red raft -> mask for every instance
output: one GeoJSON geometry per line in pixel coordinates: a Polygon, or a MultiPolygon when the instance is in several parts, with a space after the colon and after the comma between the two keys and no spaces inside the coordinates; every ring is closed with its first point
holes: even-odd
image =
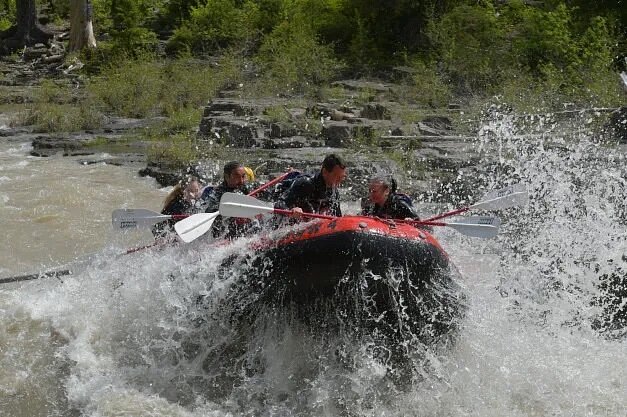
{"type": "Polygon", "coordinates": [[[346,216],[330,220],[316,220],[285,233],[275,232],[274,238],[265,238],[253,245],[253,255],[248,255],[245,262],[237,262],[230,266],[240,268],[248,294],[254,294],[247,304],[254,299],[254,304],[284,308],[287,304],[307,313],[324,304],[326,311],[333,310],[335,314],[377,324],[378,329],[382,325],[394,333],[410,330],[412,334],[436,336],[449,332],[463,312],[463,294],[453,278],[454,271],[443,248],[429,232],[404,223],[359,216],[346,216]]]}

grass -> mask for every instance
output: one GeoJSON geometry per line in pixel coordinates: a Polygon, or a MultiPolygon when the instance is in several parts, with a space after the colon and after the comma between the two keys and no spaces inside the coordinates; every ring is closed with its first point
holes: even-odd
{"type": "Polygon", "coordinates": [[[68,104],[36,103],[32,107],[26,108],[15,115],[12,119],[12,125],[23,126],[34,126],[34,131],[39,133],[50,132],[73,132],[94,129],[101,127],[106,117],[98,111],[96,107],[89,105],[83,105],[79,106],[68,104]]]}
{"type": "Polygon", "coordinates": [[[288,123],[291,121],[291,117],[288,111],[282,106],[272,106],[264,109],[263,113],[267,118],[269,122],[274,123],[288,123]]]}
{"type": "Polygon", "coordinates": [[[147,151],[147,159],[149,163],[153,163],[161,166],[176,170],[186,168],[192,162],[199,158],[199,149],[196,143],[195,136],[187,133],[178,133],[180,134],[171,135],[167,137],[154,138],[147,151]]]}

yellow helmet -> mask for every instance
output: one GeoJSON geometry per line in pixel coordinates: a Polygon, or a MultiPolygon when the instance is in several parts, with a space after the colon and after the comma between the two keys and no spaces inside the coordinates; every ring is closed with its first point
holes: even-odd
{"type": "Polygon", "coordinates": [[[255,175],[253,170],[249,167],[247,167],[245,166],[244,168],[248,181],[251,182],[255,180],[255,175]]]}

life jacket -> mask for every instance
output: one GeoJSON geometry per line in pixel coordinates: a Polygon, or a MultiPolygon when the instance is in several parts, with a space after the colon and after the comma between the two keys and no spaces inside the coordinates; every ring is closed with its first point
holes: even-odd
{"type": "Polygon", "coordinates": [[[203,190],[201,194],[200,199],[202,201],[206,201],[214,192],[215,186],[207,185],[203,190]]]}
{"type": "Polygon", "coordinates": [[[406,203],[411,207],[413,207],[413,202],[410,196],[406,194],[397,192],[394,194],[402,201],[406,203]]]}

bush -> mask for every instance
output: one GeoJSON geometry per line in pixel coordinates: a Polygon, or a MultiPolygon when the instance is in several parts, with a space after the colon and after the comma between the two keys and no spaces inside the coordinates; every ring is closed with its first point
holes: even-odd
{"type": "Polygon", "coordinates": [[[153,143],[149,146],[147,154],[147,162],[155,164],[172,169],[181,169],[189,166],[190,161],[198,160],[199,154],[194,135],[187,133],[179,133],[167,137],[161,136],[153,137],[153,143]]]}
{"type": "Polygon", "coordinates": [[[147,56],[143,59],[130,59],[119,62],[105,70],[100,76],[92,78],[87,87],[89,95],[102,104],[106,112],[128,117],[171,116],[187,108],[192,111],[213,97],[224,86],[238,80],[241,76],[240,65],[236,55],[226,54],[215,68],[204,61],[181,60],[175,61],[159,61],[147,56]]]}
{"type": "Polygon", "coordinates": [[[28,110],[19,113],[14,123],[21,125],[33,125],[35,132],[75,132],[83,130],[94,129],[101,127],[106,119],[93,103],[88,102],[79,106],[69,105],[62,105],[50,103],[38,103],[28,110]]]}
{"type": "Polygon", "coordinates": [[[504,35],[494,10],[488,7],[462,5],[457,7],[432,24],[429,30],[429,34],[432,41],[437,47],[445,70],[451,77],[457,88],[464,92],[474,92],[489,89],[500,82],[501,66],[504,62],[504,35]]]}
{"type": "Polygon", "coordinates": [[[152,61],[134,60],[127,60],[110,67],[104,71],[102,75],[92,78],[87,85],[87,89],[90,94],[103,104],[108,112],[122,116],[139,118],[153,116],[160,114],[159,101],[163,84],[162,71],[159,65],[152,61]]]}
{"type": "Polygon", "coordinates": [[[238,9],[235,0],[208,0],[206,4],[192,9],[190,17],[181,27],[177,28],[168,43],[167,50],[171,53],[183,51],[190,51],[203,54],[214,53],[245,39],[254,32],[255,24],[258,20],[259,10],[256,4],[251,1],[244,2],[243,7],[238,9]]]}
{"type": "Polygon", "coordinates": [[[562,2],[554,10],[546,11],[536,8],[521,5],[514,2],[504,15],[511,21],[518,22],[511,33],[512,39],[512,55],[519,64],[536,75],[543,76],[551,76],[550,72],[553,68],[567,72],[569,76],[575,75],[579,60],[576,43],[573,38],[570,28],[571,13],[562,2]],[[550,73],[544,73],[546,69],[550,73]]]}
{"type": "Polygon", "coordinates": [[[413,83],[409,90],[408,98],[415,103],[435,108],[445,107],[453,96],[449,86],[436,71],[433,66],[427,66],[424,62],[417,61],[412,66],[416,72],[412,78],[413,83]]]}
{"type": "Polygon", "coordinates": [[[290,93],[302,93],[308,88],[327,82],[342,68],[342,64],[334,58],[332,48],[319,42],[313,30],[305,24],[291,24],[287,22],[283,22],[269,35],[265,38],[257,56],[256,61],[262,70],[263,78],[262,82],[273,86],[279,91],[290,93]]]}
{"type": "Polygon", "coordinates": [[[0,32],[8,29],[14,24],[15,20],[16,7],[15,0],[0,0],[0,32]]]}

